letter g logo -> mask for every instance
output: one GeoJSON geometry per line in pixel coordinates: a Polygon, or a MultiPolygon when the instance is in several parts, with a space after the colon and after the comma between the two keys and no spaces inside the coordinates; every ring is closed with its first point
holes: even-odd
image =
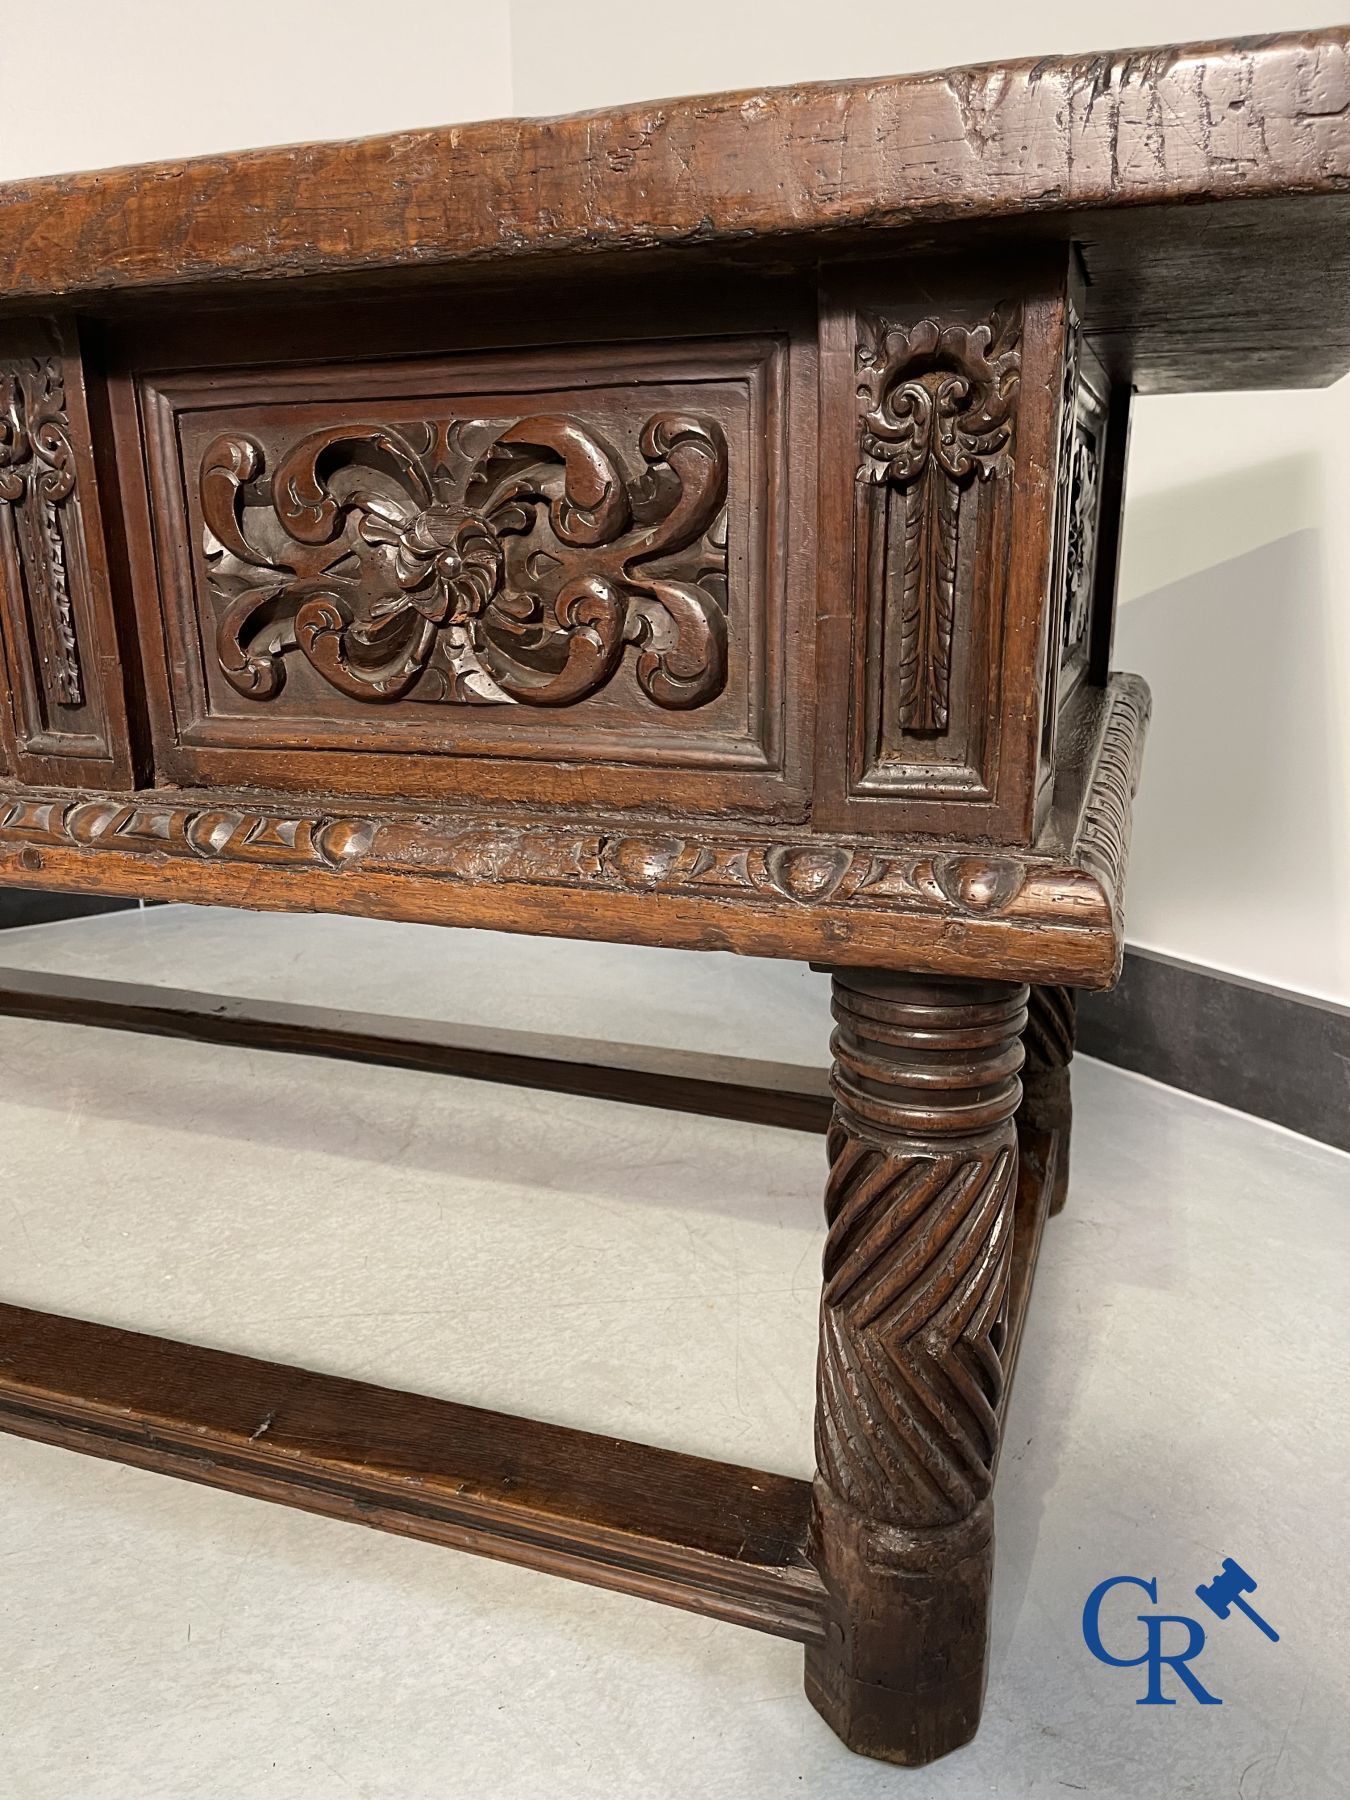
{"type": "Polygon", "coordinates": [[[1123,1658],[1110,1654],[1103,1645],[1100,1633],[1100,1618],[1102,1603],[1107,1593],[1118,1586],[1133,1585],[1146,1593],[1152,1604],[1157,1605],[1157,1578],[1146,1581],[1132,1576],[1110,1577],[1099,1583],[1089,1595],[1083,1610],[1082,1631],[1085,1644],[1093,1656],[1102,1663],[1121,1668],[1140,1665],[1148,1659],[1148,1648],[1140,1656],[1123,1658]]]}

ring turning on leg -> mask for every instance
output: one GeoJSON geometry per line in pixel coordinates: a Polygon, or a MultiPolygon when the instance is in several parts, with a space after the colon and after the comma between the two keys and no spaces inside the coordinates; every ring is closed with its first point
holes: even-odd
{"type": "Polygon", "coordinates": [[[967,1741],[977,1726],[984,1685],[992,1537],[990,1494],[997,1449],[1017,1167],[1016,1111],[1028,990],[1009,983],[933,980],[847,969],[834,972],[834,1096],[818,1379],[812,1551],[830,1594],[826,1641],[807,1651],[806,1685],[813,1702],[851,1749],[904,1764],[922,1764],[967,1741]]]}

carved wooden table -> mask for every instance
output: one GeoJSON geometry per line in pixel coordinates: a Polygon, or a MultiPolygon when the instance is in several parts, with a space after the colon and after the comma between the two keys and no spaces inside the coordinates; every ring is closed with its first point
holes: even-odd
{"type": "Polygon", "coordinates": [[[998,1436],[1045,1213],[1065,1192],[1074,989],[1116,977],[1128,825],[1149,701],[1139,680],[1108,673],[1130,392],[1323,383],[1350,366],[1350,83],[1344,31],[1293,38],[646,105],[584,119],[498,123],[33,182],[0,192],[0,591],[8,691],[0,722],[0,881],[59,889],[358,914],[813,960],[834,970],[833,1094],[799,1071],[366,1021],[42,977],[0,976],[5,1011],[429,1066],[827,1131],[829,1173],[814,1485],[23,1310],[0,1307],[0,1425],[24,1435],[617,1587],[801,1640],[809,1696],[849,1746],[915,1764],[966,1741],[982,1703],[998,1436]]]}

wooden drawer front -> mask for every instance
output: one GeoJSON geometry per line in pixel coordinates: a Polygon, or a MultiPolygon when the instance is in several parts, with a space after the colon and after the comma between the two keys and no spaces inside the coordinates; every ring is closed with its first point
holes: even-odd
{"type": "Polygon", "coordinates": [[[0,635],[9,694],[2,761],[23,781],[77,786],[126,785],[131,776],[121,678],[114,638],[109,579],[79,351],[72,331],[50,320],[0,328],[0,635]]]}
{"type": "Polygon", "coordinates": [[[793,789],[784,765],[785,574],[775,528],[786,464],[786,345],[770,336],[706,341],[141,376],[138,385],[154,553],[137,567],[143,641],[165,634],[163,678],[149,672],[157,770],[168,777],[358,793],[646,804],[666,800],[784,809],[793,789]]]}

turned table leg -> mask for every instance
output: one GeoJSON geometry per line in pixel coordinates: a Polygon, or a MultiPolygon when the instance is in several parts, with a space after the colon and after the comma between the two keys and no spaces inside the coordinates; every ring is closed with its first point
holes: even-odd
{"type": "Polygon", "coordinates": [[[851,1749],[902,1764],[922,1764],[966,1742],[977,1728],[984,1687],[992,1540],[991,1484],[996,1454],[1017,1164],[1016,1112],[1028,990],[1010,983],[922,979],[871,971],[834,972],[834,1089],[817,1401],[812,1550],[830,1595],[825,1642],[807,1649],[806,1686],[813,1703],[851,1749]]]}
{"type": "Polygon", "coordinates": [[[1076,994],[1072,987],[1043,985],[1030,988],[1027,1025],[1024,1034],[1025,1061],[1022,1073],[1023,1097],[1017,1116],[1018,1128],[1053,1136],[1057,1139],[1049,1212],[1060,1213],[1066,1201],[1069,1180],[1072,1110],[1069,1066],[1075,1046],[1076,994]]]}

